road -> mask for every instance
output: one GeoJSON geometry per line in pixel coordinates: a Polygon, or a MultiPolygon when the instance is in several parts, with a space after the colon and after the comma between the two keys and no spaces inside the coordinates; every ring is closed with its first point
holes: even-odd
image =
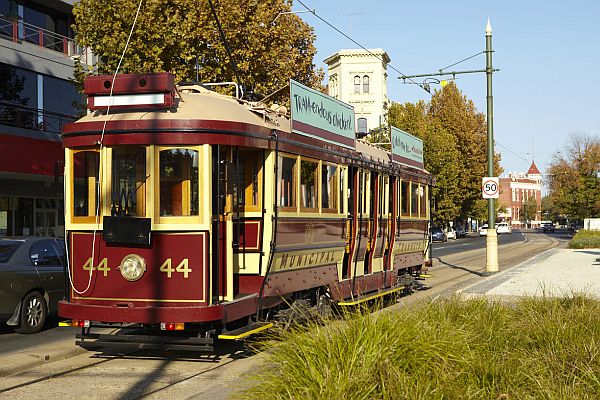
{"type": "MultiPolygon", "coordinates": [[[[120,353],[116,351],[94,352],[84,351],[74,346],[74,328],[57,328],[47,330],[37,335],[17,335],[6,329],[0,332],[0,364],[11,364],[11,357],[49,357],[50,362],[29,368],[21,372],[8,373],[0,379],[0,399],[78,398],[84,396],[89,399],[135,399],[140,398],[157,399],[176,398],[199,399],[227,399],[237,393],[249,372],[264,364],[265,353],[253,354],[240,344],[230,343],[217,346],[215,354],[209,356],[170,352],[142,352],[120,353]],[[74,350],[66,359],[53,360],[53,350],[61,346],[74,350]]],[[[433,248],[434,263],[424,287],[412,295],[401,298],[397,307],[408,306],[418,301],[452,295],[457,289],[481,280],[485,267],[485,238],[470,237],[446,243],[435,244],[433,248]]],[[[549,234],[533,231],[524,233],[516,232],[500,239],[499,262],[501,270],[518,264],[535,255],[555,247],[564,245],[570,236],[564,232],[549,234]]]]}

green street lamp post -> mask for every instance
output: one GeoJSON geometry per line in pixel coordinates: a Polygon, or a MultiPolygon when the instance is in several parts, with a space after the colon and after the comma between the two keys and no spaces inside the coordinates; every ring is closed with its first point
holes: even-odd
{"type": "MultiPolygon", "coordinates": [[[[487,88],[487,141],[488,163],[488,177],[495,177],[494,168],[494,149],[493,126],[493,106],[492,83],[492,75],[494,71],[492,65],[492,27],[488,18],[486,29],[486,66],[487,88]]],[[[486,268],[485,275],[492,274],[498,272],[498,246],[497,233],[495,227],[495,203],[494,198],[488,198],[488,232],[486,238],[486,268]]]]}
{"type": "MultiPolygon", "coordinates": [[[[411,79],[414,78],[430,78],[438,76],[455,76],[461,74],[486,73],[487,79],[487,140],[488,162],[488,177],[494,177],[494,151],[493,128],[493,107],[492,84],[492,73],[500,70],[492,67],[492,28],[488,18],[486,29],[486,50],[453,64],[434,73],[409,75],[402,75],[397,77],[407,83],[406,78],[412,81],[408,83],[419,84],[411,79]],[[453,71],[443,71],[455,65],[468,60],[482,53],[486,53],[486,68],[479,70],[453,71]]],[[[486,241],[486,269],[483,275],[489,275],[498,271],[498,249],[497,232],[495,228],[495,203],[493,197],[488,200],[488,231],[486,241]]],[[[425,80],[420,86],[425,90],[430,92],[428,83],[425,80]]]]}

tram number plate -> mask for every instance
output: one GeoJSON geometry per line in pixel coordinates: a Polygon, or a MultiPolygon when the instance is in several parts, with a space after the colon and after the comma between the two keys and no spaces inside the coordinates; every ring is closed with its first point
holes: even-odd
{"type": "MultiPolygon", "coordinates": [[[[192,270],[189,266],[189,259],[185,258],[173,269],[173,262],[171,258],[167,258],[160,266],[159,271],[163,272],[167,274],[167,278],[172,278],[174,273],[179,273],[183,274],[183,278],[187,279],[192,270]]],[[[86,271],[95,270],[102,272],[104,277],[107,277],[111,269],[108,265],[108,258],[103,258],[97,266],[93,266],[92,258],[88,258],[82,268],[86,271]]]]}

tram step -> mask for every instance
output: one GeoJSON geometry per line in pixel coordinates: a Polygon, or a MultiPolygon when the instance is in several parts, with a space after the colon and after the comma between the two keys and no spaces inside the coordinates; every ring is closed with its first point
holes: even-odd
{"type": "Polygon", "coordinates": [[[401,286],[379,292],[368,294],[362,296],[356,297],[352,300],[338,302],[338,306],[352,306],[360,304],[381,297],[400,291],[405,289],[405,286],[401,286]]]}
{"type": "Polygon", "coordinates": [[[217,336],[219,339],[228,340],[239,340],[266,330],[272,327],[274,323],[262,322],[257,322],[250,324],[232,331],[225,332],[217,336]]]}

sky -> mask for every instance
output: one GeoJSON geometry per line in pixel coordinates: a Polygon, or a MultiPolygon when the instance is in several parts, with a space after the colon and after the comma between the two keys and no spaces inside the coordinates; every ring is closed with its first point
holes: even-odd
{"type": "MultiPolygon", "coordinates": [[[[307,7],[366,48],[383,48],[391,58],[391,66],[407,75],[430,73],[485,50],[485,27],[489,17],[493,32],[493,67],[501,70],[493,75],[494,138],[497,152],[501,153],[504,172],[526,172],[533,159],[543,174],[555,155],[568,145],[571,135],[578,134],[600,136],[599,82],[596,71],[600,66],[600,1],[573,0],[569,2],[553,0],[440,1],[338,0],[301,0],[307,7]]],[[[357,49],[356,45],[310,13],[299,13],[300,17],[315,28],[317,54],[315,60],[316,65],[326,71],[324,59],[341,49],[357,49]]],[[[388,66],[388,98],[401,103],[428,100],[432,97],[417,85],[403,83],[397,78],[400,74],[388,66]]],[[[486,74],[457,75],[456,83],[465,96],[473,101],[479,112],[486,112],[486,74]]],[[[470,70],[485,69],[485,54],[480,55],[447,70],[470,70]]],[[[298,1],[294,1],[293,11],[306,10],[298,1]]]]}

